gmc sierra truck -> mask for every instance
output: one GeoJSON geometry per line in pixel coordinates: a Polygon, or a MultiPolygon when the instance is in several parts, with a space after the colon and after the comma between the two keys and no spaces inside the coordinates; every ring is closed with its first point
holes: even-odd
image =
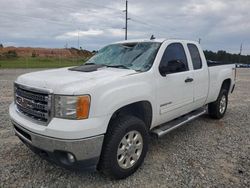
{"type": "Polygon", "coordinates": [[[207,112],[211,118],[219,119],[223,117],[226,111],[228,102],[228,94],[234,90],[236,73],[235,65],[230,64],[226,65],[207,62],[200,46],[197,42],[184,40],[151,39],[153,40],[133,40],[118,42],[104,47],[84,64],[76,67],[63,68],[30,73],[19,76],[14,84],[14,101],[9,108],[10,117],[14,127],[15,134],[35,153],[46,159],[64,167],[73,169],[98,170],[116,179],[124,178],[135,172],[143,162],[148,149],[149,135],[153,134],[160,137],[207,112]]]}

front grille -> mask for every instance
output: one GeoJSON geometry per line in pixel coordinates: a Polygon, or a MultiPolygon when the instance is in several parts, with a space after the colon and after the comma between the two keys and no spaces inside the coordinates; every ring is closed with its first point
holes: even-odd
{"type": "Polygon", "coordinates": [[[48,123],[50,119],[51,115],[51,98],[52,96],[44,91],[40,91],[36,89],[34,89],[19,85],[20,84],[15,84],[14,90],[15,92],[15,101],[16,107],[19,112],[32,119],[38,121],[42,123],[48,123]]]}

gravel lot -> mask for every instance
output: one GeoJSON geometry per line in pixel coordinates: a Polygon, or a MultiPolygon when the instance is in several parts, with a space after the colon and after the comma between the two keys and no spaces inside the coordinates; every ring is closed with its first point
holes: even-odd
{"type": "Polygon", "coordinates": [[[238,70],[237,86],[234,93],[230,96],[228,110],[224,118],[219,121],[209,119],[206,115],[172,132],[159,140],[151,138],[149,151],[143,166],[132,176],[124,180],[116,181],[109,179],[98,173],[82,173],[69,171],[58,167],[47,162],[41,159],[24,146],[14,135],[8,115],[8,107],[13,99],[12,94],[12,90],[13,82],[18,75],[36,70],[21,69],[3,70],[0,69],[0,170],[0,187],[250,187],[250,69],[242,69],[238,70]]]}

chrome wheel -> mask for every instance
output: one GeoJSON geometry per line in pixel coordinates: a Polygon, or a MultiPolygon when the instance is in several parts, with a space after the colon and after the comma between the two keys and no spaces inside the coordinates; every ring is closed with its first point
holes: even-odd
{"type": "Polygon", "coordinates": [[[117,161],[120,167],[124,169],[127,169],[132,167],[137,162],[141,155],[143,148],[143,139],[141,134],[137,131],[130,131],[123,137],[118,146],[117,155],[117,161]]]}
{"type": "Polygon", "coordinates": [[[227,96],[223,95],[220,101],[219,108],[220,113],[223,114],[226,108],[226,97],[227,96]]]}

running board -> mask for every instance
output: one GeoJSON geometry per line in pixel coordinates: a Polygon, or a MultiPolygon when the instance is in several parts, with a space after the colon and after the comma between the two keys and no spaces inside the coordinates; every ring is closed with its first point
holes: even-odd
{"type": "Polygon", "coordinates": [[[152,131],[152,133],[156,134],[158,137],[162,137],[162,136],[179,127],[185,124],[186,123],[191,121],[206,113],[206,109],[204,108],[200,108],[198,109],[180,117],[173,120],[169,122],[163,124],[158,127],[154,128],[152,131]]]}

